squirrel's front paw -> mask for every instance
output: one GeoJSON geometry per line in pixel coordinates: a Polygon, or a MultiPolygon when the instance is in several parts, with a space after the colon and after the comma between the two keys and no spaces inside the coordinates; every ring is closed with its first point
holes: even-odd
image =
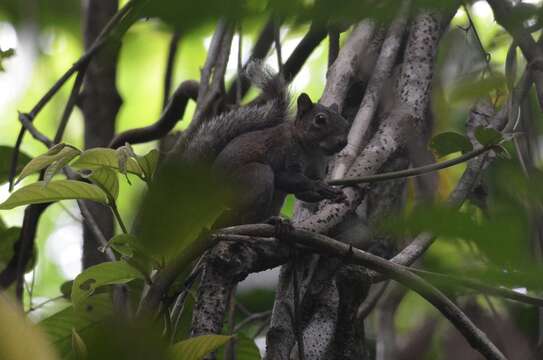
{"type": "Polygon", "coordinates": [[[275,237],[280,240],[286,240],[294,229],[294,228],[290,220],[283,218],[279,216],[272,216],[265,222],[275,227],[275,237]]]}

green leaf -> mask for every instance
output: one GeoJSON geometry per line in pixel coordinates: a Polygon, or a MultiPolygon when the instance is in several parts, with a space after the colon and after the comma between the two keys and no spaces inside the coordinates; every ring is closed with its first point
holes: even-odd
{"type": "Polygon", "coordinates": [[[75,358],[79,360],[83,360],[87,358],[88,352],[86,344],[77,332],[73,327],[72,332],[72,348],[75,355],[75,358]]]}
{"type": "Polygon", "coordinates": [[[184,252],[189,256],[198,256],[198,251],[205,251],[205,241],[196,241],[203,230],[211,226],[224,210],[227,196],[227,188],[224,183],[213,177],[209,170],[179,163],[174,164],[165,164],[152,183],[142,204],[141,223],[141,232],[138,238],[141,249],[152,258],[166,261],[184,252]]]}
{"type": "Polygon", "coordinates": [[[119,192],[119,183],[118,179],[117,174],[113,169],[105,167],[101,167],[90,171],[90,175],[89,173],[82,176],[89,179],[96,185],[109,195],[115,200],[117,199],[119,192]]]}
{"type": "Polygon", "coordinates": [[[80,154],[80,151],[74,147],[63,144],[58,144],[50,149],[49,151],[31,160],[23,169],[17,180],[18,183],[24,178],[29,175],[42,170],[50,165],[60,161],[57,166],[53,166],[50,176],[51,177],[65,165],[78,155],[80,154]]]}
{"type": "Polygon", "coordinates": [[[49,360],[58,360],[57,354],[52,346],[47,340],[46,336],[26,318],[22,314],[19,308],[14,304],[9,303],[6,296],[0,296],[0,359],[5,360],[26,360],[30,359],[49,360]]]}
{"type": "MultiPolygon", "coordinates": [[[[254,341],[250,338],[242,334],[237,334],[234,339],[235,345],[234,343],[235,355],[236,360],[257,360],[261,359],[260,352],[254,341]]],[[[224,353],[226,346],[217,352],[217,358],[221,359],[224,358],[224,353]]]]}
{"type": "Polygon", "coordinates": [[[236,335],[236,360],[257,360],[261,359],[260,352],[253,339],[248,338],[247,336],[241,335],[236,335]]]}
{"type": "Polygon", "coordinates": [[[498,145],[493,149],[497,156],[503,159],[510,160],[512,159],[512,157],[508,150],[504,146],[500,145],[498,145]]]}
{"type": "Polygon", "coordinates": [[[30,184],[19,189],[12,193],[7,200],[0,205],[0,210],[8,210],[20,206],[32,204],[52,202],[61,200],[76,199],[89,200],[105,204],[109,203],[106,194],[98,186],[80,181],[72,180],[57,180],[51,182],[45,186],[44,182],[38,182],[30,184]]]}
{"type": "Polygon", "coordinates": [[[461,152],[464,153],[472,151],[473,147],[468,138],[461,134],[454,132],[445,132],[437,135],[431,140],[430,147],[441,157],[457,152],[461,152]]]}
{"type": "Polygon", "coordinates": [[[38,327],[44,331],[50,341],[55,347],[64,360],[72,351],[72,331],[75,329],[80,336],[84,338],[88,333],[92,333],[102,321],[112,315],[112,306],[110,294],[98,294],[86,300],[85,305],[82,309],[76,309],[72,305],[44,319],[38,323],[38,327]]]}
{"type": "Polygon", "coordinates": [[[227,343],[231,338],[231,336],[219,335],[203,335],[182,341],[172,346],[172,360],[200,360],[205,356],[227,343]]]}
{"type": "Polygon", "coordinates": [[[115,262],[106,262],[90,267],[76,277],[72,289],[71,298],[73,303],[76,307],[84,302],[83,301],[93,294],[98,287],[109,285],[126,283],[136,279],[142,279],[143,277],[141,273],[136,269],[123,261],[119,261],[115,262]]]}
{"type": "MultiPolygon", "coordinates": [[[[53,177],[75,158],[80,152],[79,150],[75,149],[75,151],[66,151],[66,155],[55,161],[50,165],[47,168],[45,172],[43,181],[47,184],[51,181],[53,177]]],[[[64,148],[69,149],[74,150],[70,148],[64,148]]]]}
{"type": "MultiPolygon", "coordinates": [[[[4,146],[0,146],[0,185],[8,181],[10,172],[12,155],[14,150],[12,147],[4,146]]],[[[24,167],[31,159],[29,156],[22,152],[19,152],[18,161],[16,169],[16,174],[20,172],[24,167]]]]}
{"type": "MultiPolygon", "coordinates": [[[[78,169],[86,169],[93,170],[102,167],[107,167],[115,170],[120,171],[118,154],[115,149],[105,148],[94,148],[84,151],[79,157],[71,166],[78,169]]],[[[129,157],[126,164],[126,170],[142,178],[144,175],[136,160],[129,157]]]]}
{"type": "Polygon", "coordinates": [[[136,159],[142,170],[145,175],[145,179],[148,181],[152,180],[154,174],[156,170],[157,164],[158,164],[159,154],[158,150],[154,149],[143,156],[137,156],[136,159]]]}
{"type": "Polygon", "coordinates": [[[134,254],[133,244],[137,242],[137,238],[133,235],[129,234],[118,234],[109,240],[107,246],[110,247],[122,255],[131,258],[134,254]]]}
{"type": "Polygon", "coordinates": [[[499,131],[495,129],[482,126],[480,126],[475,129],[475,137],[480,144],[484,146],[488,146],[495,145],[499,144],[503,139],[502,135],[499,131]]]}

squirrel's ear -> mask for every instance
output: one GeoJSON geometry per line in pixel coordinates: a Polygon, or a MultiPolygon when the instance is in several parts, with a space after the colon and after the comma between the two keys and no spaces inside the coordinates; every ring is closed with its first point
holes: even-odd
{"type": "Polygon", "coordinates": [[[298,115],[302,115],[306,113],[310,110],[311,110],[314,104],[312,102],[310,98],[306,93],[301,93],[297,99],[298,115]]]}
{"type": "Polygon", "coordinates": [[[328,108],[332,111],[339,113],[339,107],[337,103],[334,103],[328,108]]]}

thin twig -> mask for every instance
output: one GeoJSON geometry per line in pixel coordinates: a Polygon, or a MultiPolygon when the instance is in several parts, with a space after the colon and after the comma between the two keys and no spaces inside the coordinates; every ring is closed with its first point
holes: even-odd
{"type": "Polygon", "coordinates": [[[163,109],[167,106],[171,91],[173,76],[175,65],[175,60],[177,55],[181,33],[175,30],[170,41],[167,59],[165,74],[164,79],[163,102],[163,109]]]}
{"type": "Polygon", "coordinates": [[[392,172],[356,178],[351,178],[332,180],[327,181],[328,184],[333,185],[341,185],[345,186],[354,185],[362,183],[369,183],[416,176],[443,169],[460,164],[476,157],[496,147],[493,145],[479,148],[464,154],[456,158],[445,161],[440,163],[436,163],[414,168],[392,172]]]}
{"type": "Polygon", "coordinates": [[[388,286],[389,280],[378,285],[378,289],[370,294],[361,305],[358,310],[356,316],[356,321],[363,321],[373,310],[381,298],[388,286]]]}
{"type": "Polygon", "coordinates": [[[128,234],[128,231],[126,226],[125,225],[119,212],[116,204],[114,200],[115,199],[110,199],[110,203],[109,206],[113,213],[120,227],[124,234],[128,234]]]}
{"type": "Polygon", "coordinates": [[[241,329],[250,324],[259,321],[266,321],[271,315],[271,311],[263,311],[265,312],[255,313],[250,315],[238,323],[234,329],[234,333],[238,333],[241,329]]]}
{"type": "Polygon", "coordinates": [[[33,311],[37,310],[50,303],[56,301],[63,299],[65,297],[62,295],[55,297],[42,302],[43,303],[37,304],[38,305],[32,307],[32,305],[26,312],[27,315],[33,311]]]}
{"type": "Polygon", "coordinates": [[[117,259],[115,255],[112,250],[108,246],[108,241],[101,230],[98,224],[94,218],[92,214],[86,205],[84,201],[80,200],[76,200],[78,205],[82,216],[88,227],[93,233],[95,237],[103,248],[105,249],[105,253],[110,261],[116,261],[117,259]]]}
{"type": "MultiPolygon", "coordinates": [[[[92,45],[55,83],[41,98],[28,114],[29,121],[32,122],[44,107],[61,88],[70,77],[77,71],[88,64],[92,58],[107,42],[112,31],[116,25],[120,23],[131,10],[135,4],[134,0],[129,0],[115,15],[104,28],[96,40],[92,45]]],[[[9,190],[13,191],[13,180],[15,178],[20,147],[22,143],[26,129],[22,126],[17,138],[12,155],[9,179],[9,190]]]]}
{"type": "Polygon", "coordinates": [[[77,103],[79,96],[81,87],[88,67],[88,63],[82,65],[78,72],[74,83],[69,97],[64,110],[56,133],[53,141],[55,145],[56,144],[60,143],[62,139],[67,125],[74,108],[77,103]]]}
{"type": "Polygon", "coordinates": [[[25,129],[37,140],[43,144],[47,147],[51,147],[53,143],[52,142],[49,138],[38,130],[33,124],[30,119],[30,116],[27,114],[19,112],[19,116],[18,117],[24,129],[25,129]]]}

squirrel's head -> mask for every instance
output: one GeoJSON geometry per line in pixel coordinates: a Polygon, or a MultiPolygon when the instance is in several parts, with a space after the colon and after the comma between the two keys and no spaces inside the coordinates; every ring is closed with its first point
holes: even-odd
{"type": "Polygon", "coordinates": [[[347,145],[347,138],[350,126],[348,122],[339,112],[339,107],[335,104],[329,107],[313,103],[307,94],[303,93],[297,98],[297,111],[295,125],[300,140],[309,147],[315,148],[329,156],[342,150],[347,145]]]}

